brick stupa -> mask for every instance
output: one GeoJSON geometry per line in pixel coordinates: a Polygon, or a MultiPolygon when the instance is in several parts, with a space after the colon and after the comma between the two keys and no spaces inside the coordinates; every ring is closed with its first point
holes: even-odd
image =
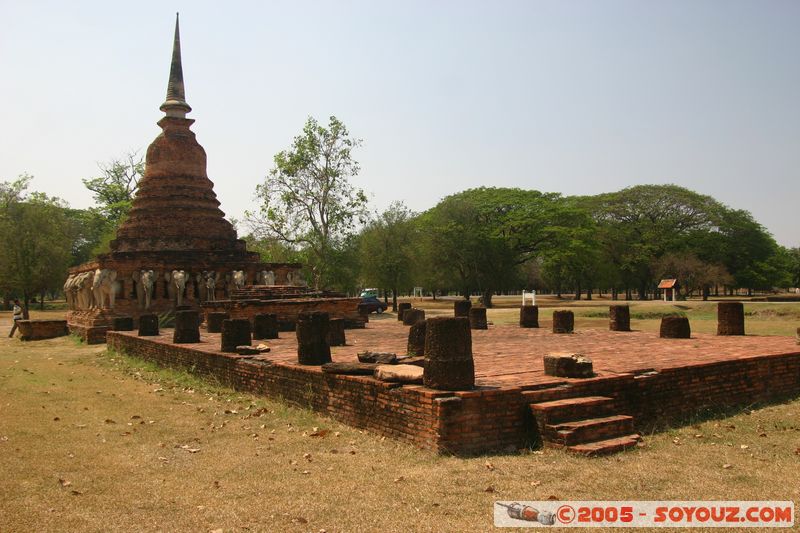
{"type": "Polygon", "coordinates": [[[189,127],[195,122],[185,116],[192,109],[186,101],[183,79],[178,19],[176,19],[173,51],[166,100],[159,108],[166,114],[157,124],[164,130],[148,147],[144,175],[140,181],[128,216],[111,242],[109,253],[98,255],[95,260],[70,269],[65,291],[70,310],[67,316],[70,330],[90,342],[102,342],[115,317],[132,316],[135,320],[143,313],[168,313],[178,305],[199,309],[202,303],[231,297],[235,287],[259,285],[286,286],[305,285],[298,273],[302,265],[285,263],[263,263],[256,252],[248,252],[244,241],[237,238],[236,229],[225,218],[206,172],[206,153],[189,127]],[[183,271],[184,285],[176,284],[174,273],[183,271]]]}

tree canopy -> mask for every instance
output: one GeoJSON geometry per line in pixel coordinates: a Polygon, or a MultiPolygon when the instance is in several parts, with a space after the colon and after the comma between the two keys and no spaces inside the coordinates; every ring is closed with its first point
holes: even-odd
{"type": "Polygon", "coordinates": [[[358,175],[359,166],[352,153],[362,142],[351,137],[345,125],[335,117],[330,117],[327,127],[319,124],[316,119],[309,117],[301,135],[294,138],[291,147],[274,155],[274,166],[265,179],[256,189],[256,196],[260,204],[259,212],[247,212],[247,219],[255,238],[274,238],[292,247],[305,249],[316,287],[334,281],[326,275],[332,271],[336,248],[344,243],[355,231],[357,223],[363,221],[367,211],[367,199],[365,194],[351,184],[350,179],[358,175]]]}

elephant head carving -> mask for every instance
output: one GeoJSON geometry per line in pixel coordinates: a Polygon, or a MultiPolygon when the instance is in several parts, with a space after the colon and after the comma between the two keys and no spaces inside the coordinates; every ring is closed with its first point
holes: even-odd
{"type": "Polygon", "coordinates": [[[115,284],[117,276],[116,270],[110,269],[102,269],[98,268],[94,273],[92,284],[92,290],[94,297],[94,303],[97,308],[105,308],[107,300],[109,309],[113,309],[115,301],[115,284]]]}
{"type": "Polygon", "coordinates": [[[259,273],[259,281],[261,285],[275,285],[275,273],[271,270],[264,270],[259,273]]]}
{"type": "Polygon", "coordinates": [[[170,278],[168,279],[176,297],[177,306],[181,306],[183,303],[183,296],[186,284],[188,278],[187,273],[183,270],[173,270],[170,274],[170,278]]]}
{"type": "Polygon", "coordinates": [[[218,275],[217,272],[212,271],[210,272],[203,272],[205,291],[206,289],[206,301],[215,301],[216,299],[215,295],[216,283],[218,275]]]}
{"type": "Polygon", "coordinates": [[[137,298],[140,308],[145,309],[149,309],[154,295],[155,283],[158,276],[153,270],[143,269],[133,273],[132,278],[137,284],[136,286],[137,298]]]}

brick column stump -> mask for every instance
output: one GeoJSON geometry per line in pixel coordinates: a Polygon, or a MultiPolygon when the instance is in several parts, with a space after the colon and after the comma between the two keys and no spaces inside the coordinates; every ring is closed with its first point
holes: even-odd
{"type": "Polygon", "coordinates": [[[611,305],[609,308],[609,327],[611,331],[621,331],[626,332],[631,331],[630,326],[630,309],[628,305],[611,305]]]}
{"type": "Polygon", "coordinates": [[[454,317],[469,317],[469,312],[472,306],[471,300],[459,300],[454,302],[454,317]]]}
{"type": "Polygon", "coordinates": [[[420,321],[425,321],[425,312],[421,309],[413,308],[406,310],[403,314],[403,325],[407,326],[411,326],[420,321]]]}
{"type": "Polygon", "coordinates": [[[276,314],[258,314],[254,316],[253,339],[275,339],[279,338],[279,326],[278,319],[276,314]]]}
{"type": "Polygon", "coordinates": [[[236,352],[237,346],[251,346],[251,328],[249,320],[245,319],[226,319],[222,321],[221,336],[221,352],[232,353],[236,352]]]}
{"type": "Polygon", "coordinates": [[[223,321],[229,319],[230,315],[225,312],[209,312],[207,319],[207,333],[220,333],[222,330],[222,325],[223,321]]]}
{"type": "Polygon", "coordinates": [[[357,307],[357,311],[360,316],[364,319],[365,324],[369,322],[369,313],[370,315],[369,306],[366,304],[359,303],[357,307]]]}
{"type": "Polygon", "coordinates": [[[412,325],[409,331],[407,347],[407,355],[422,356],[425,354],[425,342],[427,323],[425,320],[421,320],[412,325]]]}
{"type": "Polygon", "coordinates": [[[689,320],[685,317],[675,316],[667,316],[662,318],[660,329],[660,337],[665,338],[688,339],[691,335],[689,320]]]}
{"type": "Polygon", "coordinates": [[[718,322],[717,335],[723,336],[732,335],[745,335],[745,322],[743,304],[740,302],[720,302],[718,305],[718,322]]]}
{"type": "Polygon", "coordinates": [[[488,325],[486,315],[486,307],[474,307],[469,309],[469,323],[471,329],[482,330],[488,329],[488,325]]]}
{"type": "Polygon", "coordinates": [[[197,311],[193,310],[182,310],[175,313],[175,326],[173,338],[173,343],[196,343],[200,342],[199,322],[199,315],[197,311]]]}
{"type": "Polygon", "coordinates": [[[309,313],[299,313],[296,325],[296,332],[298,344],[298,363],[306,365],[320,365],[331,362],[330,347],[327,340],[329,325],[329,317],[328,313],[320,312],[311,312],[309,313]]]}
{"type": "Polygon", "coordinates": [[[132,316],[121,316],[119,317],[114,317],[112,329],[115,331],[134,331],[134,321],[132,316]]]}
{"type": "Polygon", "coordinates": [[[342,346],[346,345],[345,326],[344,319],[338,318],[329,318],[328,342],[329,346],[342,346]]]}
{"type": "Polygon", "coordinates": [[[557,310],[553,312],[553,325],[552,327],[553,333],[564,334],[572,333],[574,330],[574,315],[572,311],[566,310],[557,310]]]}
{"type": "Polygon", "coordinates": [[[538,306],[531,305],[520,306],[519,326],[522,328],[539,328],[538,315],[538,306]]]}
{"type": "Polygon", "coordinates": [[[424,351],[425,355],[425,368],[423,378],[424,385],[431,388],[443,390],[467,390],[473,388],[475,381],[470,324],[469,319],[464,317],[435,317],[427,320],[424,351]]]}
{"type": "Polygon", "coordinates": [[[139,319],[138,336],[159,336],[159,322],[157,314],[146,314],[140,316],[139,319]]]}
{"type": "Polygon", "coordinates": [[[398,304],[397,319],[399,321],[403,321],[403,319],[405,311],[411,309],[412,307],[411,303],[405,302],[403,302],[398,304]]]}

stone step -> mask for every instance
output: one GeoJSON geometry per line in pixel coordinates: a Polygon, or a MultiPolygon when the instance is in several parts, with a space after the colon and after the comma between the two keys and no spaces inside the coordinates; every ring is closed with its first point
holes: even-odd
{"type": "Polygon", "coordinates": [[[632,434],[609,439],[586,443],[566,446],[566,450],[573,453],[588,456],[596,456],[616,453],[636,446],[642,440],[641,435],[637,434],[632,434]]]}
{"type": "Polygon", "coordinates": [[[587,419],[614,414],[615,402],[613,398],[601,396],[589,396],[585,397],[569,398],[529,404],[541,432],[548,425],[563,422],[587,419]]]}
{"type": "Polygon", "coordinates": [[[550,424],[545,427],[544,438],[551,440],[556,443],[563,444],[568,446],[602,440],[635,433],[632,415],[613,415],[611,416],[587,419],[565,422],[557,424],[550,424]]]}
{"type": "Polygon", "coordinates": [[[537,403],[549,401],[566,398],[571,394],[574,394],[570,385],[561,385],[544,389],[530,390],[522,391],[522,396],[530,403],[537,403]]]}

